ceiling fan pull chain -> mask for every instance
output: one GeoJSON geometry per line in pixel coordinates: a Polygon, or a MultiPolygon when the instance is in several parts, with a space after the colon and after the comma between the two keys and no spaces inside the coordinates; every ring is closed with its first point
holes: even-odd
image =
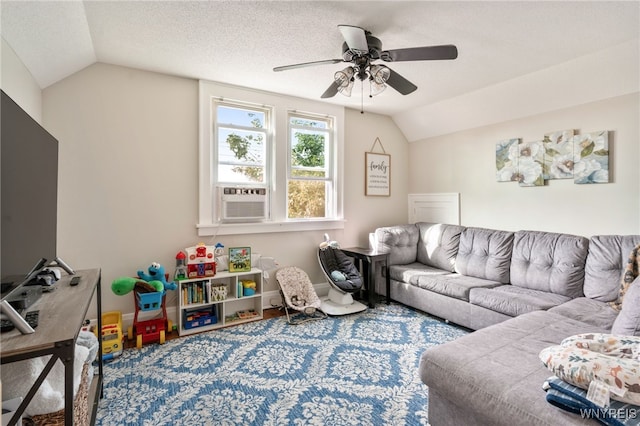
{"type": "Polygon", "coordinates": [[[363,101],[364,95],[363,97],[364,83],[361,79],[361,114],[364,114],[363,105],[364,102],[363,101]]]}

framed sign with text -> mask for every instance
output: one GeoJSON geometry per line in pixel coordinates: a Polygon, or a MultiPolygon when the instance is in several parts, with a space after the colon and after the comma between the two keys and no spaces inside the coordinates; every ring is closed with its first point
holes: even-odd
{"type": "Polygon", "coordinates": [[[391,158],[390,154],[383,153],[365,152],[365,196],[390,196],[390,179],[391,175],[390,160],[391,158]]]}

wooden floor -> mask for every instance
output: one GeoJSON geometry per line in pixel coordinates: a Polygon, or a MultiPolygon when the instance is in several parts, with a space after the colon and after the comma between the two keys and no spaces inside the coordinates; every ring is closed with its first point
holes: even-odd
{"type": "MultiPolygon", "coordinates": [[[[276,308],[263,309],[263,319],[268,319],[286,315],[283,309],[276,308]]],[[[166,340],[170,340],[175,339],[180,337],[176,329],[166,335],[166,340]]],[[[136,348],[136,343],[135,339],[129,340],[125,340],[125,345],[124,343],[125,348],[136,348]]]]}

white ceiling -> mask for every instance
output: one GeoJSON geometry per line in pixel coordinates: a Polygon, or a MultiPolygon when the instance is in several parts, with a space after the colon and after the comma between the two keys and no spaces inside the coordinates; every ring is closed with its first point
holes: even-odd
{"type": "MultiPolygon", "coordinates": [[[[417,85],[416,92],[404,97],[390,88],[371,100],[365,89],[364,110],[391,115],[447,99],[544,69],[639,37],[640,2],[500,1],[420,1],[414,2],[392,1],[173,1],[1,1],[1,34],[30,71],[42,89],[97,61],[192,78],[210,80],[318,100],[332,81],[334,72],[345,67],[343,63],[278,72],[271,71],[277,66],[341,57],[342,38],[337,24],[360,25],[382,40],[384,49],[390,49],[454,43],[459,49],[459,58],[452,61],[430,61],[391,63],[390,67],[417,85]]],[[[360,108],[360,91],[357,85],[350,99],[339,94],[327,101],[354,108],[360,108]]]]}

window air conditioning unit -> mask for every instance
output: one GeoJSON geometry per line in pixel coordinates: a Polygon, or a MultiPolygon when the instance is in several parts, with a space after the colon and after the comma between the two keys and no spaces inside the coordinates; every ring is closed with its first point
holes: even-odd
{"type": "Polygon", "coordinates": [[[219,187],[219,196],[220,216],[221,222],[231,222],[236,221],[241,222],[260,221],[268,218],[268,197],[266,188],[236,187],[219,187]]]}

